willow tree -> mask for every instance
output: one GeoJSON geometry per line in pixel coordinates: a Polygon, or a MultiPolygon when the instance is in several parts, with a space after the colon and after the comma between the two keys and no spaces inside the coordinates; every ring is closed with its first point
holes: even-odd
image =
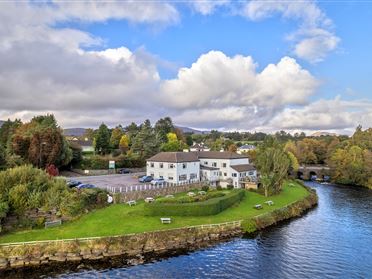
{"type": "Polygon", "coordinates": [[[278,143],[276,139],[272,137],[268,137],[260,147],[257,156],[256,161],[256,165],[260,173],[260,180],[263,186],[266,198],[270,194],[279,192],[282,188],[283,183],[288,174],[288,171],[291,165],[291,161],[288,155],[284,150],[282,146],[278,143]]]}

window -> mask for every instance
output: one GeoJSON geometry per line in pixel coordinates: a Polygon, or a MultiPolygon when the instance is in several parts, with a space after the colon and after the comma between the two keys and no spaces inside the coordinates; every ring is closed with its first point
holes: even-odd
{"type": "Polygon", "coordinates": [[[217,163],[215,162],[213,162],[212,165],[213,167],[217,167],[217,163]]]}
{"type": "Polygon", "coordinates": [[[255,172],[251,171],[250,170],[249,175],[254,175],[254,173],[255,172]]]}
{"type": "Polygon", "coordinates": [[[168,168],[173,169],[174,167],[174,166],[171,162],[168,166],[168,168]]]}
{"type": "Polygon", "coordinates": [[[182,181],[187,180],[187,175],[185,174],[181,175],[179,175],[179,180],[182,181]]]}
{"type": "Polygon", "coordinates": [[[206,161],[203,163],[206,165],[208,165],[208,162],[206,161]]]}
{"type": "Polygon", "coordinates": [[[237,173],[233,173],[232,175],[233,177],[237,177],[237,173]]]}
{"type": "Polygon", "coordinates": [[[150,176],[153,177],[154,177],[154,173],[150,173],[150,176]]]}
{"type": "Polygon", "coordinates": [[[154,167],[154,163],[152,161],[150,164],[150,167],[154,168],[152,167],[154,167]]]}
{"type": "Polygon", "coordinates": [[[168,180],[173,180],[173,176],[168,176],[168,180]]]}
{"type": "Polygon", "coordinates": [[[186,163],[183,163],[182,166],[183,169],[186,169],[187,165],[186,163]]]}
{"type": "Polygon", "coordinates": [[[163,163],[159,163],[159,167],[162,168],[163,168],[163,163]]]}
{"type": "Polygon", "coordinates": [[[197,174],[193,173],[190,174],[190,179],[196,179],[197,178],[197,174]]]}
{"type": "Polygon", "coordinates": [[[162,179],[163,179],[163,175],[159,175],[159,178],[162,179]]]}
{"type": "Polygon", "coordinates": [[[219,172],[219,176],[222,176],[222,172],[219,172]]]}
{"type": "Polygon", "coordinates": [[[237,186],[237,182],[235,182],[235,186],[237,186]]]}
{"type": "Polygon", "coordinates": [[[227,164],[226,166],[226,163],[221,164],[223,165],[223,168],[226,168],[227,164]]]}
{"type": "Polygon", "coordinates": [[[227,173],[224,173],[225,178],[227,175],[227,173]]]}

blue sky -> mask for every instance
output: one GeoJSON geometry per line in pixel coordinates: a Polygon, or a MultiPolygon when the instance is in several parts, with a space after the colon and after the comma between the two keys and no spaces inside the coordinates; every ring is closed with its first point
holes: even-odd
{"type": "Polygon", "coordinates": [[[34,114],[48,112],[55,113],[63,126],[97,126],[101,120],[111,125],[124,124],[131,121],[140,122],[147,118],[152,120],[169,115],[179,124],[200,128],[207,128],[272,131],[282,129],[293,131],[325,130],[349,133],[359,124],[371,127],[372,109],[371,67],[368,62],[372,61],[372,36],[368,35],[372,27],[372,2],[328,1],[210,1],[191,1],[140,1],[129,3],[124,1],[94,2],[55,2],[51,4],[7,1],[1,3],[4,12],[0,38],[4,41],[0,46],[0,55],[5,61],[0,77],[10,82],[1,91],[0,118],[14,117],[29,118],[34,114]],[[45,100],[45,102],[32,103],[32,100],[45,100]]]}

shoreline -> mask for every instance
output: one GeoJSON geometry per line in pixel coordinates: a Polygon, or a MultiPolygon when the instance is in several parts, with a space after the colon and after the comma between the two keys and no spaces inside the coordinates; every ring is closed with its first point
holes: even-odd
{"type": "Polygon", "coordinates": [[[30,244],[9,246],[4,250],[5,244],[0,249],[0,275],[5,278],[23,278],[26,274],[29,278],[31,273],[41,271],[67,270],[76,271],[96,266],[105,268],[114,267],[124,267],[153,262],[154,260],[167,258],[206,248],[244,235],[251,235],[263,229],[302,215],[317,204],[317,196],[315,190],[303,185],[309,193],[306,197],[285,206],[263,214],[258,215],[248,219],[219,224],[203,225],[158,231],[112,237],[105,237],[87,240],[55,241],[37,242],[30,244]]]}

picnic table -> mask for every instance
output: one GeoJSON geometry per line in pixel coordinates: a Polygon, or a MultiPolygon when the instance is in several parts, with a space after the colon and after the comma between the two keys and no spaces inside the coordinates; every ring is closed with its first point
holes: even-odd
{"type": "Polygon", "coordinates": [[[170,224],[171,222],[171,218],[167,217],[162,217],[164,218],[160,218],[160,219],[163,225],[164,224],[170,224]]]}
{"type": "Polygon", "coordinates": [[[198,191],[199,195],[206,195],[206,192],[204,191],[199,191],[199,193],[198,191]]]}
{"type": "Polygon", "coordinates": [[[135,200],[131,200],[126,203],[130,206],[136,205],[137,204],[135,200]]]}
{"type": "Polygon", "coordinates": [[[186,194],[190,197],[197,195],[193,192],[189,192],[186,194]]]}
{"type": "Polygon", "coordinates": [[[274,205],[274,202],[270,200],[268,201],[267,201],[264,203],[270,206],[274,205]]]}
{"type": "Polygon", "coordinates": [[[261,204],[257,204],[253,207],[256,209],[262,209],[263,208],[261,204]]]}
{"type": "Polygon", "coordinates": [[[53,227],[58,226],[62,224],[62,220],[60,218],[59,220],[51,221],[49,221],[45,222],[45,228],[53,227]]]}
{"type": "Polygon", "coordinates": [[[145,198],[145,202],[148,203],[154,202],[154,198],[150,197],[146,197],[148,198],[145,198]]]}

